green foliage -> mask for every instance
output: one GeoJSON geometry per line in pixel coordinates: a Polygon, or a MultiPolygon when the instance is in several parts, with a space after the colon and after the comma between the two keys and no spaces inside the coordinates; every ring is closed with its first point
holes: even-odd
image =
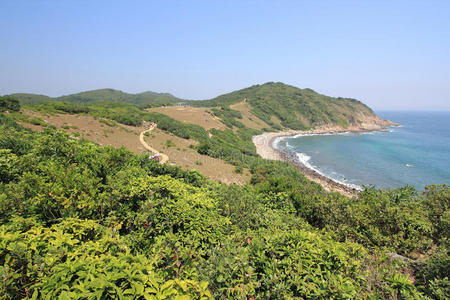
{"type": "Polygon", "coordinates": [[[170,94],[166,93],[145,92],[136,94],[129,94],[121,91],[110,89],[101,89],[95,90],[53,98],[42,95],[20,93],[9,95],[23,104],[34,105],[52,101],[56,101],[76,103],[85,103],[112,102],[117,102],[128,103],[145,106],[157,106],[171,104],[181,101],[181,99],[177,98],[170,94]]]}
{"type": "Polygon", "coordinates": [[[190,295],[200,297],[209,297],[209,292],[206,288],[206,283],[200,283],[190,280],[164,280],[162,273],[154,269],[159,257],[148,257],[138,254],[132,254],[128,246],[115,230],[106,228],[91,220],[84,220],[67,218],[50,227],[45,227],[33,220],[15,216],[8,224],[0,226],[0,277],[5,279],[0,287],[1,295],[11,298],[30,296],[34,298],[56,299],[117,298],[123,297],[153,299],[168,299],[174,296],[190,295]]]}
{"type": "Polygon", "coordinates": [[[223,131],[215,129],[211,129],[210,132],[212,136],[208,141],[200,141],[201,143],[197,147],[197,151],[201,154],[209,155],[210,156],[223,159],[235,165],[242,164],[249,164],[257,159],[256,149],[251,140],[252,135],[260,132],[258,131],[247,128],[241,128],[234,132],[228,129],[223,131]]]}
{"type": "Polygon", "coordinates": [[[228,107],[221,107],[220,109],[216,108],[212,108],[212,110],[215,116],[219,117],[224,124],[229,128],[233,128],[233,126],[240,128],[243,128],[244,126],[241,122],[237,121],[236,118],[241,119],[242,119],[242,115],[239,111],[233,110],[228,107]]]}
{"type": "Polygon", "coordinates": [[[113,121],[106,119],[100,119],[99,122],[103,123],[111,127],[117,127],[117,123],[113,121]]]}
{"type": "Polygon", "coordinates": [[[446,299],[450,298],[450,259],[448,251],[448,240],[447,243],[436,250],[436,252],[427,260],[425,264],[420,266],[416,276],[417,282],[421,290],[433,299],[446,299]]]}
{"type": "Polygon", "coordinates": [[[20,106],[19,101],[14,98],[10,96],[0,96],[0,112],[7,111],[5,110],[12,111],[18,111],[20,110],[20,106]]]}
{"type": "Polygon", "coordinates": [[[44,120],[38,117],[31,117],[23,114],[19,112],[13,112],[9,115],[16,121],[18,121],[35,125],[37,125],[45,127],[47,126],[47,123],[44,122],[44,120]]]}
{"type": "Polygon", "coordinates": [[[290,196],[300,216],[304,218],[312,225],[318,228],[324,228],[334,231],[339,240],[345,240],[350,239],[372,248],[385,247],[397,252],[405,254],[417,251],[425,252],[432,246],[432,239],[433,225],[424,213],[424,207],[421,198],[417,196],[415,190],[410,187],[390,191],[367,189],[363,191],[358,199],[350,199],[337,193],[314,195],[305,195],[304,187],[292,181],[275,182],[271,180],[269,184],[262,185],[265,191],[276,191],[282,189],[290,190],[290,196]]]}
{"type": "Polygon", "coordinates": [[[24,93],[17,93],[9,95],[9,96],[19,101],[20,104],[25,105],[29,105],[40,104],[46,102],[52,101],[53,98],[43,95],[24,93]]]}
{"type": "Polygon", "coordinates": [[[429,215],[430,221],[434,224],[433,237],[435,243],[441,244],[441,242],[450,239],[450,209],[449,211],[450,203],[450,186],[444,185],[439,186],[434,185],[430,186],[427,186],[423,194],[424,204],[429,215]]]}
{"type": "Polygon", "coordinates": [[[261,299],[299,298],[318,299],[331,299],[335,298],[344,299],[369,298],[374,295],[372,291],[377,290],[379,297],[393,298],[400,294],[407,297],[416,297],[420,295],[407,277],[394,271],[397,267],[393,265],[387,267],[377,267],[376,272],[383,274],[385,278],[376,278],[372,281],[367,281],[368,272],[365,268],[366,251],[359,245],[347,243],[343,244],[334,241],[328,237],[308,231],[295,229],[288,231],[276,229],[264,229],[252,233],[238,234],[225,241],[222,247],[217,247],[211,250],[210,258],[201,265],[204,280],[208,280],[216,298],[243,298],[247,296],[252,296],[261,299]]]}

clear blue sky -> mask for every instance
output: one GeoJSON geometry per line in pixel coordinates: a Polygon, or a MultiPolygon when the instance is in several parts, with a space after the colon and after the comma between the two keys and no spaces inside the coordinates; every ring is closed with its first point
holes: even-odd
{"type": "Polygon", "coordinates": [[[308,87],[324,94],[356,98],[376,109],[450,109],[450,1],[243,1],[67,1],[40,1],[0,0],[0,93],[29,92],[56,96],[85,90],[110,87],[132,93],[146,91],[169,92],[181,98],[204,99],[259,83],[278,81],[304,88],[308,87]]]}

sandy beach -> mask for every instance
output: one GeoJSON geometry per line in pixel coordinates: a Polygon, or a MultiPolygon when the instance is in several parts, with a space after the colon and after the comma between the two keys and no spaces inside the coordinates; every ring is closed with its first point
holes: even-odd
{"type": "Polygon", "coordinates": [[[367,128],[361,128],[355,127],[344,129],[340,127],[321,127],[311,130],[301,131],[289,130],[291,131],[273,132],[268,132],[253,137],[253,142],[256,148],[258,155],[265,159],[286,161],[294,165],[309,179],[317,183],[321,184],[324,189],[328,191],[338,192],[349,197],[357,197],[360,192],[356,189],[330,179],[307,167],[296,159],[295,155],[276,149],[273,144],[276,138],[286,136],[291,136],[301,134],[329,134],[347,132],[366,132],[384,130],[389,126],[394,126],[398,124],[388,123],[379,126],[375,126],[367,128]]]}

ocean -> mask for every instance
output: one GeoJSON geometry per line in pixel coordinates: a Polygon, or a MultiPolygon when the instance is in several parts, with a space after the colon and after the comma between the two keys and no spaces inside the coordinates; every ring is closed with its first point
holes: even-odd
{"type": "Polygon", "coordinates": [[[329,135],[308,135],[278,138],[275,143],[275,147],[295,153],[296,157],[306,166],[335,181],[360,189],[363,185],[381,188],[395,188],[410,185],[421,191],[426,185],[443,183],[450,184],[450,112],[377,111],[377,114],[384,119],[388,119],[402,125],[398,127],[392,127],[385,131],[381,131],[365,133],[345,133],[329,135]]]}

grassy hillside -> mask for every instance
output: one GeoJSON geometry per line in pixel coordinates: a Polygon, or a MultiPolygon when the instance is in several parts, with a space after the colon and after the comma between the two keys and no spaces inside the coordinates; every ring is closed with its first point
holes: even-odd
{"type": "Polygon", "coordinates": [[[251,106],[251,112],[272,127],[277,127],[273,121],[273,117],[281,121],[281,126],[291,129],[296,129],[300,130],[323,125],[338,125],[345,127],[352,125],[358,126],[366,117],[377,119],[372,110],[361,102],[353,99],[341,98],[335,98],[319,94],[310,89],[301,89],[281,83],[275,83],[271,82],[261,85],[257,85],[247,88],[222,95],[210,100],[198,101],[193,101],[189,103],[194,106],[219,107],[227,107],[238,102],[245,101],[251,106]]]}
{"type": "Polygon", "coordinates": [[[210,298],[255,299],[301,298],[306,299],[394,299],[445,298],[449,296],[448,265],[448,202],[450,190],[447,186],[431,186],[421,195],[410,187],[383,191],[368,188],[357,198],[351,199],[336,193],[328,193],[319,186],[309,181],[293,167],[286,163],[256,159],[248,141],[249,129],[242,127],[236,135],[230,130],[211,129],[211,137],[166,117],[151,114],[149,118],[160,118],[175,133],[187,133],[204,143],[199,151],[235,159],[251,168],[254,177],[250,186],[228,186],[210,181],[197,172],[159,164],[149,160],[146,155],[136,155],[122,148],[101,147],[91,142],[74,138],[49,126],[43,132],[31,132],[12,121],[16,114],[0,115],[0,294],[7,299],[18,299],[32,296],[36,299],[128,298],[133,299],[202,299],[210,298]],[[388,257],[388,251],[414,258],[421,257],[423,262],[414,266],[388,257]]]}

